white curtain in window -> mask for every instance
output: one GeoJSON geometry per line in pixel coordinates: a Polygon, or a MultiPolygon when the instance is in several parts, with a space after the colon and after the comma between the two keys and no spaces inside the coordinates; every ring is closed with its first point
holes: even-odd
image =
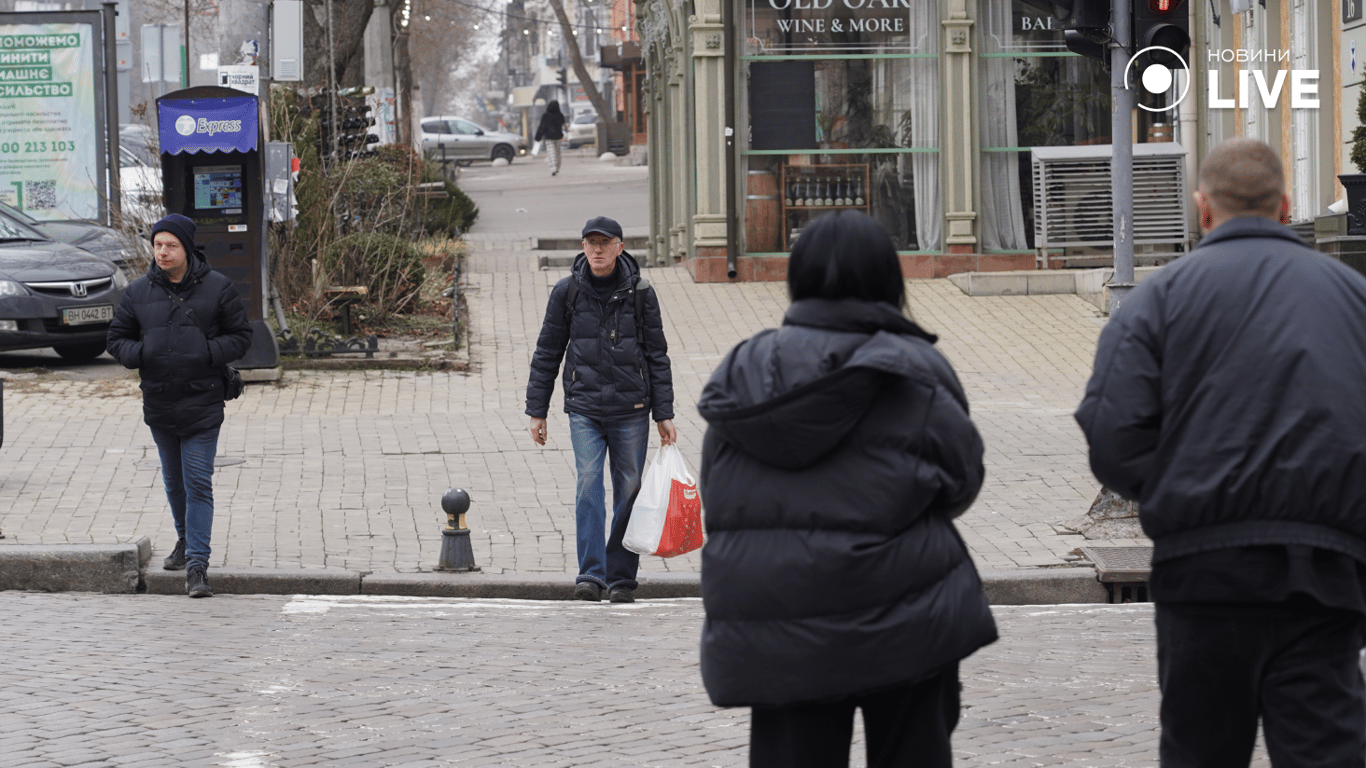
{"type": "MultiPolygon", "coordinates": [[[[1027,248],[1017,154],[1013,152],[982,152],[981,196],[983,208],[981,222],[983,250],[1022,250],[1027,248]]],[[[983,147],[1014,147],[1018,141],[1015,90],[1016,59],[1007,57],[982,57],[981,141],[983,147]]],[[[978,11],[982,26],[981,40],[1009,41],[1012,36],[1012,3],[995,0],[981,0],[978,11]]]]}
{"type": "MultiPolygon", "coordinates": [[[[919,250],[939,250],[942,231],[942,195],[940,175],[939,96],[940,91],[938,58],[909,59],[909,109],[912,147],[936,149],[931,153],[917,153],[909,156],[913,176],[915,216],[919,250]]],[[[910,41],[923,41],[918,50],[925,52],[936,51],[939,28],[938,2],[914,3],[910,23],[910,41]]]]}

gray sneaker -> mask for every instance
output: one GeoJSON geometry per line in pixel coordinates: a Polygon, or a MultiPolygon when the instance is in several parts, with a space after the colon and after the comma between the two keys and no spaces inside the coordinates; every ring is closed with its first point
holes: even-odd
{"type": "Polygon", "coordinates": [[[574,598],[583,601],[601,601],[602,588],[595,583],[586,581],[576,583],[574,591],[574,598]]]}
{"type": "Polygon", "coordinates": [[[181,570],[186,569],[186,539],[180,537],[172,552],[163,562],[163,569],[172,571],[181,570]]]}
{"type": "Polygon", "coordinates": [[[196,565],[192,567],[187,571],[186,582],[186,589],[188,596],[193,598],[208,597],[212,597],[213,593],[209,586],[205,567],[196,565]]]}

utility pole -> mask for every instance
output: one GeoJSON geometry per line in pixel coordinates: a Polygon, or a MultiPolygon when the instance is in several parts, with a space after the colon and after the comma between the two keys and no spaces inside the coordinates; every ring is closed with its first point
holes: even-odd
{"type": "Polygon", "coordinates": [[[1109,313],[1113,316],[1134,287],[1133,156],[1133,115],[1136,103],[1136,93],[1125,84],[1130,54],[1125,45],[1133,39],[1132,28],[1131,0],[1113,0],[1111,15],[1113,34],[1110,46],[1112,105],[1112,157],[1111,161],[1112,209],[1114,232],[1114,274],[1109,285],[1109,313]]]}

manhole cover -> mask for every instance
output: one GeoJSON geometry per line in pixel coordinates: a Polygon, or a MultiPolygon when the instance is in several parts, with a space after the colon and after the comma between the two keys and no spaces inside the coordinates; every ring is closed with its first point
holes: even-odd
{"type": "Polygon", "coordinates": [[[1152,547],[1084,547],[1080,549],[1084,556],[1094,562],[1100,582],[1146,582],[1151,572],[1152,547]]]}

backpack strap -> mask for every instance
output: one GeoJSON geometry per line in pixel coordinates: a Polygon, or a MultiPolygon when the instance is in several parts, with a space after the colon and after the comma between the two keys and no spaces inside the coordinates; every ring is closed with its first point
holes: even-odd
{"type": "MultiPolygon", "coordinates": [[[[651,286],[647,279],[640,277],[633,291],[637,334],[638,343],[643,344],[644,334],[643,319],[645,299],[645,292],[649,290],[651,286]]],[[[572,319],[575,309],[576,299],[580,288],[577,280],[572,274],[567,288],[565,317],[567,330],[572,324],[572,319]]]]}

